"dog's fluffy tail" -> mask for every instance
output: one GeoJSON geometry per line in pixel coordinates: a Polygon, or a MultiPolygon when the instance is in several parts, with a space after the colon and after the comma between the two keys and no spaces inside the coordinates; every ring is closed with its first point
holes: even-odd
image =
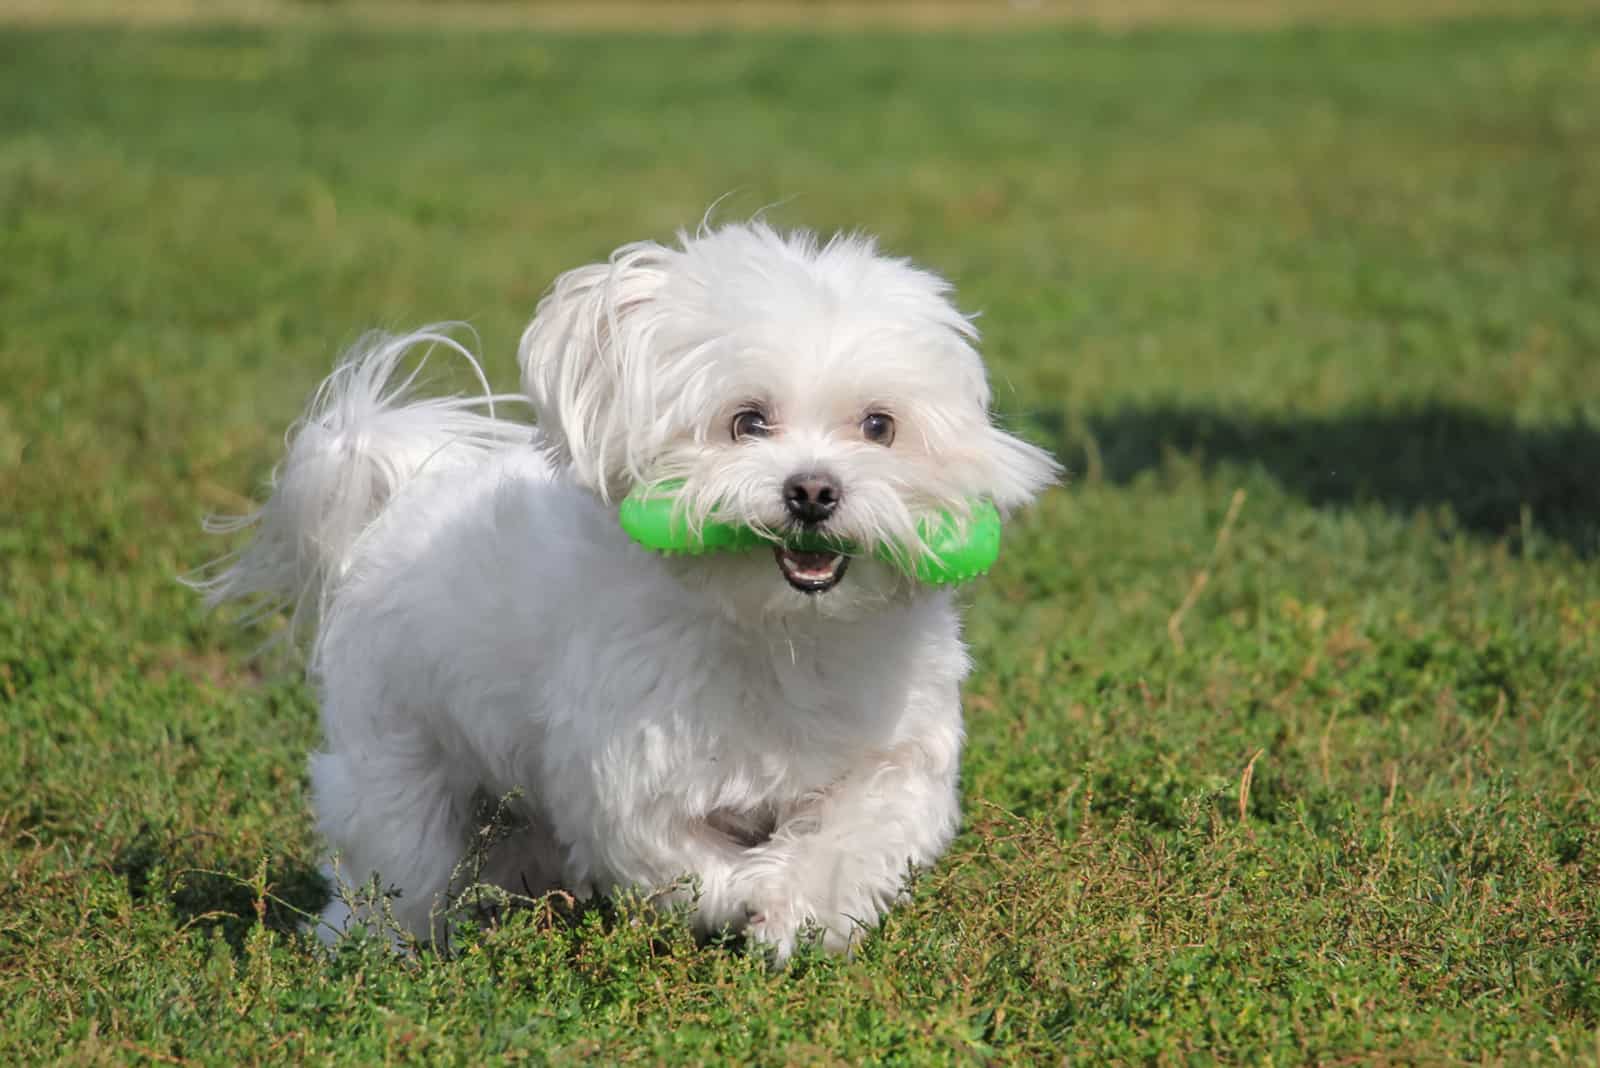
{"type": "Polygon", "coordinates": [[[316,392],[304,416],[289,430],[286,455],[271,476],[269,500],[249,515],[209,518],[205,525],[208,532],[224,534],[250,529],[254,535],[244,547],[184,580],[204,594],[209,606],[240,599],[256,606],[252,621],[285,607],[291,611],[291,638],[319,612],[330,589],[348,567],[352,548],[394,494],[417,474],[478,462],[489,452],[532,441],[531,425],[495,416],[495,404],[523,402],[521,396],[492,394],[475,356],[440,325],[403,335],[369,334],[355,345],[316,392]],[[415,397],[411,388],[433,348],[442,347],[465,358],[483,386],[481,396],[415,397]],[[400,373],[405,356],[420,348],[424,355],[409,375],[400,373]]]}

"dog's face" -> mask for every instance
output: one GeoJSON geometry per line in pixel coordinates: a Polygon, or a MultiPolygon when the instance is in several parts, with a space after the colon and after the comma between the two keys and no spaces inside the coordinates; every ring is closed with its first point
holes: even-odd
{"type": "Polygon", "coordinates": [[[948,301],[945,282],[904,262],[880,256],[866,238],[838,238],[820,247],[807,235],[783,235],[756,223],[685,237],[678,251],[651,244],[628,246],[606,264],[582,268],[560,278],[522,339],[523,380],[550,446],[579,481],[610,502],[641,484],[682,481],[681,499],[691,524],[714,515],[770,532],[821,532],[859,547],[859,555],[774,550],[698,557],[675,565],[684,581],[713,591],[740,618],[808,613],[850,618],[912,591],[911,581],[872,553],[881,546],[916,553],[919,521],[947,510],[960,516],[974,498],[988,498],[1004,511],[1023,504],[1056,475],[1049,455],[994,428],[988,410],[990,395],[970,324],[948,301]]]}

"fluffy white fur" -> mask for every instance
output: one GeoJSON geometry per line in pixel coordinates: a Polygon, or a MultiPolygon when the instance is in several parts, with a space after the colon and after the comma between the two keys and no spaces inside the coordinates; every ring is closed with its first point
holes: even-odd
{"type": "MultiPolygon", "coordinates": [[[[617,526],[615,502],[637,485],[681,478],[693,522],[717,509],[764,529],[787,529],[784,481],[797,473],[827,472],[840,486],[839,506],[823,527],[868,549],[884,542],[915,547],[917,519],[986,496],[1006,511],[1025,504],[1057,471],[1049,456],[994,427],[973,325],[949,303],[946,283],[854,235],[820,242],[752,222],[681,236],[678,248],[643,242],[559,278],[522,338],[519,363],[538,429],[494,413],[495,398],[414,399],[398,367],[416,345],[455,344],[434,330],[364,342],[323,386],[291,440],[268,502],[251,518],[255,539],[204,582],[212,601],[263,596],[317,625],[311,666],[321,697],[327,747],[310,759],[317,823],[349,877],[399,888],[394,915],[420,937],[431,934],[472,830],[474,795],[515,792],[524,829],[498,845],[485,876],[517,891],[563,888],[581,895],[630,887],[690,906],[701,931],[733,928],[784,960],[809,930],[837,951],[876,924],[901,893],[910,868],[933,863],[957,830],[961,682],[969,667],[952,592],[916,584],[864,551],[830,591],[806,594],[787,582],[771,552],[665,558],[634,546],[617,526]],[[773,433],[735,441],[730,422],[749,405],[765,411],[773,433]],[[865,440],[861,420],[876,411],[896,420],[892,445],[865,440]]],[[[353,918],[339,900],[324,915],[323,933],[335,937],[353,918]]]]}

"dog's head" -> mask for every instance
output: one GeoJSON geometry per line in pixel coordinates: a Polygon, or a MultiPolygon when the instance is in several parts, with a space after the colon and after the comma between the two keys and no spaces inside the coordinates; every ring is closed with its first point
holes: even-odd
{"type": "Polygon", "coordinates": [[[949,302],[947,282],[902,260],[882,256],[869,238],[851,235],[819,243],[809,233],[781,234],[759,222],[680,236],[680,248],[642,242],[619,249],[607,263],[580,268],[558,278],[523,337],[520,352],[523,381],[551,451],[577,481],[610,503],[639,486],[679,480],[688,521],[698,523],[713,514],[776,533],[808,529],[861,546],[860,557],[782,550],[703,557],[681,569],[688,580],[716,587],[739,612],[851,615],[910,587],[895,569],[869,556],[880,545],[918,551],[918,521],[945,511],[961,516],[973,498],[991,499],[1003,512],[1024,504],[1057,474],[1049,455],[996,428],[989,414],[990,393],[971,322],[949,302]]]}

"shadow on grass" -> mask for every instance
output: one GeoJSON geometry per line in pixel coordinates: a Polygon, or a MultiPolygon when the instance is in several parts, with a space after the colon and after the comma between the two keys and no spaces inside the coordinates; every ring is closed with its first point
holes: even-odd
{"type": "MultiPolygon", "coordinates": [[[[259,925],[284,934],[305,930],[334,895],[334,888],[317,865],[295,857],[273,857],[267,864],[235,859],[202,860],[207,835],[173,835],[147,826],[119,850],[110,868],[125,880],[135,905],[170,909],[176,927],[219,932],[236,953],[244,953],[247,935],[259,925]]],[[[470,925],[461,932],[471,943],[517,916],[557,936],[575,961],[583,945],[598,939],[627,944],[647,958],[677,955],[705,946],[742,956],[760,952],[734,931],[696,937],[685,913],[648,906],[641,897],[627,893],[582,900],[558,890],[513,896],[497,892],[475,902],[470,896],[482,888],[473,888],[456,900],[452,920],[470,925]]],[[[450,942],[421,947],[448,958],[460,949],[453,934],[450,942]]]]}
{"type": "Polygon", "coordinates": [[[1600,428],[1576,421],[1548,427],[1526,427],[1470,410],[1438,405],[1406,409],[1354,411],[1327,417],[1274,417],[1179,405],[1162,405],[1088,416],[1080,433],[1072,433],[1059,421],[1041,423],[1063,448],[1059,454],[1076,477],[1094,474],[1121,485],[1160,465],[1168,451],[1188,456],[1208,467],[1227,462],[1259,466],[1288,490],[1321,507],[1373,501],[1400,513],[1447,506],[1461,528],[1479,536],[1505,538],[1519,551],[1536,534],[1563,543],[1585,558],[1600,555],[1600,428]]]}
{"type": "Polygon", "coordinates": [[[219,930],[237,952],[250,929],[259,924],[284,932],[300,929],[309,918],[314,918],[331,897],[330,886],[316,865],[297,857],[276,857],[263,868],[258,862],[201,861],[195,839],[164,835],[147,826],[119,852],[111,868],[126,879],[130,896],[136,904],[165,900],[178,926],[219,930]]]}

